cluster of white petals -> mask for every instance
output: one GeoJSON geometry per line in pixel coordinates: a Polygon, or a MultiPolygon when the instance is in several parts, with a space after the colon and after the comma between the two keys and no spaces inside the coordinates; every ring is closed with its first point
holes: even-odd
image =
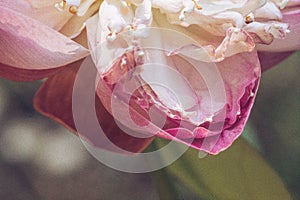
{"type": "MultiPolygon", "coordinates": [[[[129,31],[134,37],[146,37],[147,33],[144,28],[149,27],[162,26],[166,28],[166,21],[170,25],[177,25],[185,28],[198,26],[199,34],[208,34],[212,37],[218,37],[215,43],[203,42],[199,48],[195,46],[185,46],[173,53],[189,53],[191,57],[197,57],[203,60],[210,60],[216,62],[221,61],[225,58],[243,52],[249,52],[253,50],[256,44],[270,44],[275,38],[283,39],[289,31],[288,24],[281,23],[282,17],[281,11],[287,4],[289,0],[189,0],[104,0],[99,9],[99,29],[101,35],[98,42],[101,43],[107,40],[113,41],[119,33],[129,31]],[[203,48],[209,53],[209,58],[201,58],[203,48]],[[219,38],[222,38],[221,42],[219,38]]],[[[79,16],[83,16],[91,5],[98,0],[64,0],[55,6],[59,9],[65,9],[67,6],[71,12],[75,12],[79,16]]]]}
{"type": "MultiPolygon", "coordinates": [[[[225,58],[241,52],[252,51],[256,44],[269,44],[276,38],[283,39],[289,31],[288,24],[281,23],[282,15],[280,9],[284,8],[288,1],[284,0],[221,0],[143,0],[105,0],[101,5],[99,12],[101,35],[100,43],[106,40],[114,40],[117,34],[126,31],[130,31],[135,37],[146,37],[147,33],[143,28],[148,27],[159,26],[163,21],[167,21],[171,25],[178,25],[186,28],[196,26],[206,33],[216,37],[223,38],[219,43],[209,45],[204,42],[200,48],[193,46],[184,46],[176,52],[189,52],[190,56],[195,57],[198,53],[199,49],[204,47],[210,55],[210,60],[215,61],[220,61],[225,58]]],[[[95,0],[85,0],[82,4],[90,4],[95,0]]]]}

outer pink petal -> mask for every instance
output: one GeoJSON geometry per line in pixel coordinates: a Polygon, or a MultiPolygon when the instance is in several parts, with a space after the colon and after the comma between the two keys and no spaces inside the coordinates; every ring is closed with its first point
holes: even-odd
{"type": "MultiPolygon", "coordinates": [[[[89,52],[82,46],[55,31],[49,27],[35,20],[13,10],[4,7],[0,5],[0,63],[13,71],[13,69],[33,70],[32,78],[34,79],[35,75],[40,71],[53,69],[62,66],[66,65],[87,56],[89,52]]],[[[8,70],[0,68],[0,76],[2,75],[8,78],[17,79],[14,74],[9,75],[7,72],[8,70]]]]}
{"type": "Polygon", "coordinates": [[[258,54],[261,66],[262,71],[265,71],[275,66],[285,59],[287,58],[294,53],[294,51],[284,52],[267,52],[261,51],[263,52],[258,52],[258,54]]]}
{"type": "Polygon", "coordinates": [[[48,77],[56,73],[59,68],[55,68],[42,70],[30,70],[17,68],[2,64],[1,62],[0,65],[0,77],[15,81],[32,81],[48,77]]]}

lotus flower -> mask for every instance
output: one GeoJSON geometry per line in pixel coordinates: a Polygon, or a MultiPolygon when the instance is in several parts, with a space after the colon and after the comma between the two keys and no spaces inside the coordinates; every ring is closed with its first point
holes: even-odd
{"type": "MultiPolygon", "coordinates": [[[[261,71],[272,67],[300,47],[299,32],[299,0],[286,1],[272,0],[235,1],[159,0],[108,0],[104,1],[88,0],[65,0],[61,2],[53,0],[18,0],[14,1],[2,0],[0,4],[0,51],[1,61],[0,76],[16,81],[30,81],[48,77],[36,94],[34,102],[38,111],[64,125],[75,133],[81,135],[96,146],[109,149],[108,145],[95,139],[90,135],[77,130],[72,110],[73,90],[83,58],[90,54],[96,67],[89,70],[97,75],[95,106],[98,120],[107,137],[119,147],[132,152],[142,151],[153,139],[153,135],[187,144],[192,147],[212,154],[216,154],[228,148],[242,132],[251,110],[257,90],[261,71]],[[211,72],[208,76],[211,83],[219,77],[223,83],[224,101],[212,98],[205,77],[201,77],[190,62],[186,62],[183,57],[204,65],[202,73],[206,73],[213,64],[219,75],[211,72]],[[166,29],[183,34],[196,43],[183,43],[175,37],[163,33],[166,29]],[[125,133],[117,124],[114,119],[138,134],[144,134],[149,137],[134,137],[125,133]],[[156,63],[170,66],[176,73],[172,74],[163,67],[157,67],[154,71],[148,70],[147,63],[156,63]],[[153,51],[143,48],[145,40],[168,51],[167,52],[153,51]],[[155,110],[156,117],[165,119],[163,126],[159,126],[159,121],[151,121],[151,110],[155,110]],[[129,103],[123,106],[111,104],[116,94],[121,103],[128,97],[129,103]],[[126,86],[131,84],[140,86],[131,93],[127,93],[126,86]],[[154,86],[151,81],[161,81],[167,89],[154,86]],[[133,120],[138,128],[131,128],[127,116],[133,120]],[[155,38],[149,28],[157,27],[155,38]],[[213,129],[221,123],[221,129],[213,129]],[[110,65],[103,65],[109,61],[110,65]],[[129,111],[129,116],[124,114],[129,111]]],[[[219,91],[217,85],[211,89],[219,91]]],[[[90,115],[83,110],[84,117],[90,115]]]]}

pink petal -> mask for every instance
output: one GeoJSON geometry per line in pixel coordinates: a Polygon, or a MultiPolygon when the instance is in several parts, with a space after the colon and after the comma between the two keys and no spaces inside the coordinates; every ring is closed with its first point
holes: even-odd
{"type": "Polygon", "coordinates": [[[34,70],[22,69],[13,67],[0,63],[0,77],[15,81],[32,81],[48,77],[56,73],[59,68],[55,68],[42,70],[34,70]]]}
{"type": "Polygon", "coordinates": [[[258,54],[262,70],[263,71],[265,71],[275,66],[285,59],[287,58],[294,53],[293,51],[285,52],[266,52],[260,51],[262,52],[258,52],[258,54]]]}
{"type": "MultiPolygon", "coordinates": [[[[225,121],[224,128],[221,134],[216,143],[209,153],[216,154],[226,149],[232,144],[234,140],[238,138],[242,132],[244,128],[251,111],[254,101],[258,87],[260,76],[260,66],[258,58],[256,52],[249,53],[245,53],[236,55],[228,58],[219,64],[217,64],[225,83],[227,98],[227,111],[226,115],[229,121],[225,121]]],[[[193,145],[197,146],[197,140],[193,145]]]]}
{"type": "MultiPolygon", "coordinates": [[[[73,101],[73,96],[74,82],[81,62],[76,62],[59,71],[57,74],[49,78],[41,87],[36,94],[34,101],[35,108],[43,114],[53,119],[66,127],[76,134],[79,134],[81,138],[85,139],[96,147],[111,150],[111,146],[104,141],[100,140],[97,132],[84,132],[78,133],[75,126],[72,103],[73,101]]],[[[152,140],[152,138],[141,139],[130,136],[123,132],[116,124],[112,117],[105,109],[97,97],[94,96],[95,100],[95,107],[97,116],[99,123],[107,137],[110,140],[119,147],[130,152],[141,152],[152,140]]],[[[81,104],[82,111],[81,113],[85,120],[90,118],[91,114],[85,109],[90,99],[84,94],[90,89],[95,91],[93,87],[89,87],[90,85],[85,84],[89,81],[85,81],[76,86],[84,88],[81,91],[83,95],[81,95],[82,99],[81,104]]],[[[95,76],[97,70],[89,68],[86,75],[89,76],[95,76]]]]}
{"type": "MultiPolygon", "coordinates": [[[[135,67],[129,52],[126,61],[127,67],[121,67],[122,56],[121,55],[111,68],[99,69],[102,73],[97,88],[97,93],[105,108],[119,121],[133,131],[137,131],[139,135],[152,135],[184,143],[194,148],[213,154],[217,154],[230,146],[233,142],[242,132],[251,110],[257,90],[258,84],[260,77],[260,66],[256,51],[248,53],[242,53],[231,56],[231,53],[221,62],[216,64],[224,83],[226,96],[225,100],[226,105],[216,99],[214,103],[210,101],[210,97],[208,89],[203,79],[196,77],[195,69],[185,62],[180,62],[174,58],[178,55],[167,56],[165,53],[151,53],[150,50],[144,53],[148,56],[144,59],[152,61],[152,63],[166,64],[177,70],[181,75],[181,79],[177,78],[164,70],[159,68],[157,72],[147,70],[146,67],[137,72],[148,85],[148,95],[151,90],[157,95],[155,100],[159,100],[160,104],[153,107],[154,111],[152,113],[147,104],[147,97],[143,93],[139,91],[132,93],[126,90],[126,85],[134,84],[135,78],[125,79],[121,84],[120,93],[114,93],[119,90],[114,85],[126,71],[135,67]],[[199,119],[191,118],[185,118],[184,114],[181,119],[174,118],[162,109],[166,107],[176,110],[175,103],[179,100],[185,104],[181,108],[186,109],[195,102],[200,102],[200,110],[199,119]],[[205,122],[199,126],[195,125],[210,116],[211,114],[215,114],[212,119],[213,123],[225,122],[224,126],[221,131],[211,131],[207,129],[205,122]],[[147,79],[150,77],[158,78],[163,80],[157,82],[176,92],[178,99],[173,99],[174,95],[166,92],[162,89],[153,87],[147,79]],[[226,110],[226,119],[220,119],[219,112],[226,110]],[[185,128],[178,127],[181,120],[186,123],[190,123],[185,128]],[[122,101],[129,96],[133,96],[139,100],[122,101]],[[211,109],[211,103],[218,104],[217,108],[211,109]],[[166,119],[164,126],[159,126],[162,119],[166,119]],[[190,144],[190,139],[195,137],[194,141],[190,144]],[[113,104],[117,98],[118,104],[113,104]],[[144,73],[149,73],[147,77],[144,73]],[[190,87],[186,83],[187,79],[190,87]],[[154,112],[155,117],[151,116],[154,112]]],[[[174,29],[187,34],[198,41],[201,45],[209,43],[215,38],[205,35],[197,35],[192,27],[188,29],[181,28],[175,29],[173,25],[169,25],[162,20],[155,19],[155,23],[157,22],[160,26],[174,29]]],[[[95,25],[98,19],[93,17],[88,26],[88,38],[91,45],[95,46],[100,43],[95,25]]],[[[168,46],[167,50],[171,50],[173,46],[168,43],[176,38],[170,36],[171,39],[157,37],[153,39],[152,44],[160,43],[162,47],[168,46]]],[[[123,48],[121,43],[115,42],[116,46],[112,46],[111,52],[115,53],[123,48]]],[[[211,73],[209,77],[212,81],[217,78],[215,74],[211,73]]],[[[93,59],[97,65],[98,55],[96,54],[93,59]]],[[[107,54],[109,59],[117,58],[107,54]]],[[[203,70],[209,71],[209,66],[203,70]]],[[[214,89],[218,91],[217,84],[214,89]]],[[[227,49],[231,52],[235,49],[227,49]]],[[[155,12],[154,17],[158,17],[155,12]]],[[[215,41],[215,43],[219,44],[219,41],[215,41]]],[[[246,36],[244,41],[247,42],[246,36]]],[[[226,43],[222,46],[226,47],[226,43]]]]}
{"type": "Polygon", "coordinates": [[[11,67],[11,69],[16,68],[27,70],[34,70],[37,74],[39,71],[52,69],[69,64],[88,55],[88,51],[80,45],[50,28],[35,20],[10,9],[0,6],[0,62],[4,65],[11,67]]]}
{"type": "MultiPolygon", "coordinates": [[[[232,56],[217,64],[218,69],[221,74],[225,87],[226,99],[226,106],[222,108],[226,110],[226,119],[218,119],[218,113],[215,109],[215,112],[212,123],[219,123],[219,120],[224,120],[224,125],[220,131],[218,130],[215,132],[206,128],[204,123],[197,127],[191,124],[183,127],[178,127],[179,122],[174,119],[167,118],[164,126],[158,126],[157,122],[153,122],[149,112],[137,103],[127,103],[112,104],[113,101],[112,92],[105,79],[101,79],[97,89],[97,93],[103,103],[104,107],[118,120],[130,128],[140,133],[140,135],[146,134],[155,135],[167,139],[184,143],[194,148],[213,154],[217,154],[227,148],[239,137],[243,130],[253,105],[258,86],[260,75],[260,70],[259,61],[256,52],[238,54],[232,56]],[[130,114],[128,116],[128,109],[130,114]],[[193,142],[190,141],[195,138],[193,142]]],[[[174,60],[176,67],[184,77],[188,79],[192,87],[197,90],[194,94],[200,94],[201,111],[205,113],[211,106],[211,102],[205,101],[206,95],[209,100],[211,96],[204,91],[208,89],[202,86],[201,81],[194,77],[194,74],[188,66],[174,60]]],[[[156,116],[154,119],[163,120],[165,116],[161,113],[165,112],[157,108],[155,112],[156,116]]],[[[173,89],[185,90],[185,87],[173,85],[173,89]]],[[[180,94],[185,97],[187,92],[180,93],[176,92],[176,94],[180,94]]],[[[170,79],[172,75],[170,73],[164,78],[170,79]]],[[[159,98],[163,95],[155,90],[159,98]]],[[[216,78],[214,74],[211,74],[212,81],[216,78]]],[[[115,67],[121,63],[117,61],[114,66],[115,67]]],[[[116,89],[114,87],[113,92],[115,93],[116,89]]],[[[170,97],[169,103],[173,100],[170,97]]],[[[212,103],[217,104],[220,102],[213,102],[212,103]]],[[[177,79],[178,82],[184,82],[177,79]]],[[[157,73],[152,72],[152,75],[157,73]]],[[[217,87],[212,90],[217,90],[217,87]]],[[[121,95],[119,98],[122,99],[121,95]]]]}

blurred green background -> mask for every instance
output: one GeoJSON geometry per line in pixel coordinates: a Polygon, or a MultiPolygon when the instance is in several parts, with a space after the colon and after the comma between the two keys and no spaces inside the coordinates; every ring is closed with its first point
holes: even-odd
{"type": "MultiPolygon", "coordinates": [[[[104,166],[89,155],[78,139],[68,131],[49,119],[35,112],[32,105],[32,99],[41,82],[26,83],[14,82],[0,79],[0,199],[20,199],[24,200],[45,199],[65,200],[98,199],[159,199],[159,192],[153,183],[157,180],[147,174],[128,174],[116,171],[104,166]]],[[[257,98],[244,136],[257,149],[280,176],[295,199],[300,199],[300,111],[300,51],[282,63],[263,74],[257,98]]],[[[175,179],[169,177],[174,185],[180,199],[198,199],[195,195],[175,179]]]]}

